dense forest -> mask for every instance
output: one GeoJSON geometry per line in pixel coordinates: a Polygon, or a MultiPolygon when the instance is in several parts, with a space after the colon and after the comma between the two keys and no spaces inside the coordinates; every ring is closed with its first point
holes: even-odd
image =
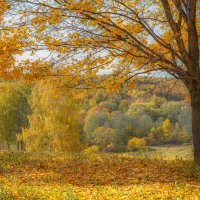
{"type": "Polygon", "coordinates": [[[18,83],[1,81],[0,86],[0,108],[3,112],[0,113],[0,130],[1,147],[3,148],[33,151],[48,151],[52,152],[67,151],[78,151],[82,150],[87,151],[117,152],[132,151],[158,145],[190,143],[192,139],[191,132],[191,109],[186,90],[183,85],[179,82],[169,78],[156,78],[138,77],[131,86],[123,83],[117,91],[108,92],[103,89],[96,90],[72,91],[66,88],[61,87],[57,87],[50,81],[39,81],[35,84],[26,86],[18,83]]]}

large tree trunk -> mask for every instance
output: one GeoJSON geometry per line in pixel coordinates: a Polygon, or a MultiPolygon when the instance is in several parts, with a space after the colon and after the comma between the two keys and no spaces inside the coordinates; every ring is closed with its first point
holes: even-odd
{"type": "Polygon", "coordinates": [[[200,89],[197,89],[196,87],[191,90],[193,91],[190,91],[191,100],[192,112],[192,132],[193,136],[194,154],[194,159],[195,163],[199,164],[200,166],[200,89]]]}

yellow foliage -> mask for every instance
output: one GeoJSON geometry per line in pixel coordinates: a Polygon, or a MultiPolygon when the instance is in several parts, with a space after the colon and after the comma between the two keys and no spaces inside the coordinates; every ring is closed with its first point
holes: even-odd
{"type": "Polygon", "coordinates": [[[167,119],[163,122],[162,126],[164,133],[169,134],[171,130],[171,123],[169,119],[167,119]]]}
{"type": "MultiPolygon", "coordinates": [[[[187,13],[181,15],[177,6],[174,2],[170,0],[166,1],[167,9],[171,10],[167,13],[163,2],[135,0],[117,1],[110,0],[106,1],[102,0],[85,0],[81,1],[71,0],[69,2],[57,0],[52,3],[51,1],[41,0],[36,4],[31,1],[27,2],[15,1],[8,6],[7,1],[3,1],[0,6],[0,20],[5,11],[9,9],[14,10],[19,7],[17,10],[20,25],[22,21],[30,25],[17,28],[13,28],[9,27],[9,31],[3,31],[0,36],[2,46],[0,43],[0,66],[2,67],[0,74],[8,77],[10,72],[6,69],[16,69],[13,55],[22,53],[24,48],[28,48],[33,47],[33,51],[38,50],[45,49],[51,52],[53,62],[56,66],[47,70],[40,66],[41,62],[39,64],[33,61],[28,70],[26,64],[19,65],[29,74],[28,79],[33,79],[43,76],[57,74],[57,65],[61,63],[62,67],[60,74],[71,77],[72,75],[76,81],[77,85],[82,78],[90,87],[105,87],[107,91],[111,92],[115,90],[119,91],[120,85],[126,81],[141,73],[145,73],[149,74],[153,71],[160,70],[165,71],[182,79],[188,77],[187,73],[191,67],[192,60],[196,58],[190,60],[189,45],[189,31],[191,31],[183,16],[187,16],[187,13]],[[101,84],[97,84],[96,79],[98,73],[106,70],[110,72],[111,76],[102,80],[101,84]],[[7,57],[12,50],[13,54],[7,60],[7,57]],[[171,18],[165,15],[172,13],[171,18]],[[27,38],[21,42],[20,38],[27,38]],[[3,57],[3,61],[1,64],[1,57],[3,57]]],[[[9,77],[9,78],[21,77],[24,74],[19,69],[9,77]]],[[[197,28],[199,34],[199,17],[197,16],[196,22],[197,28]]],[[[14,17],[10,21],[11,25],[16,22],[14,17]]],[[[132,84],[127,84],[128,89],[135,86],[132,84]]],[[[184,7],[184,2],[180,1],[180,7],[184,7]]],[[[192,74],[189,80],[194,79],[195,75],[192,74]]],[[[199,6],[197,6],[197,13],[199,13],[199,6]]],[[[186,12],[191,9],[185,9],[186,12]]]]}
{"type": "Polygon", "coordinates": [[[146,147],[146,143],[144,139],[140,138],[137,138],[135,137],[131,139],[128,141],[128,146],[127,147],[129,151],[131,151],[143,149],[146,147]]]}
{"type": "Polygon", "coordinates": [[[29,116],[29,121],[30,125],[29,129],[24,129],[22,137],[25,142],[27,150],[32,151],[78,151],[82,149],[80,142],[79,127],[79,123],[80,117],[79,115],[80,107],[75,97],[72,92],[67,90],[56,87],[55,83],[52,80],[42,81],[36,84],[32,90],[31,96],[29,102],[32,109],[32,115],[29,116]]]}
{"type": "Polygon", "coordinates": [[[100,152],[99,147],[96,145],[92,145],[94,146],[88,147],[85,149],[84,148],[84,153],[88,154],[92,154],[95,153],[95,154],[100,152]]]}

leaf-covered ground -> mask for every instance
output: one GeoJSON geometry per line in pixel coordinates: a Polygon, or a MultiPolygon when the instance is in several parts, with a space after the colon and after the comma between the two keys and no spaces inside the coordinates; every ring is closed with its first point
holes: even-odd
{"type": "Polygon", "coordinates": [[[179,160],[173,161],[146,159],[142,159],[130,156],[114,155],[78,155],[56,156],[21,154],[16,154],[0,153],[0,199],[21,199],[25,200],[29,199],[33,200],[48,199],[60,200],[64,199],[71,200],[75,199],[92,200],[108,200],[123,199],[127,200],[138,199],[181,199],[192,200],[200,199],[200,167],[194,165],[192,162],[179,160]]]}

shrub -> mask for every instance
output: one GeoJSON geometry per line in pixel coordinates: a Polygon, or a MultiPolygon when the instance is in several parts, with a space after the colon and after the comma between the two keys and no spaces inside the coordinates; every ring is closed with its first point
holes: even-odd
{"type": "Polygon", "coordinates": [[[188,132],[184,131],[180,131],[177,133],[173,134],[170,142],[176,144],[178,144],[187,143],[191,141],[191,136],[188,132]]]}
{"type": "Polygon", "coordinates": [[[167,125],[167,124],[165,125],[164,123],[164,127],[153,127],[150,132],[149,136],[152,138],[153,138],[158,141],[158,142],[162,144],[166,144],[170,142],[172,136],[171,132],[169,132],[167,125]]]}
{"type": "Polygon", "coordinates": [[[146,137],[142,138],[145,140],[147,146],[154,146],[159,144],[159,142],[155,139],[151,137],[146,137]]]}
{"type": "Polygon", "coordinates": [[[99,146],[101,151],[106,152],[110,151],[111,150],[115,147],[115,145],[117,138],[117,133],[116,129],[102,127],[98,127],[93,133],[94,140],[94,144],[99,146]]]}
{"type": "Polygon", "coordinates": [[[95,145],[88,147],[84,150],[84,153],[89,154],[94,154],[97,153],[95,154],[99,153],[99,146],[95,145]]]}
{"type": "Polygon", "coordinates": [[[143,149],[146,147],[146,143],[144,139],[140,138],[137,138],[135,137],[131,139],[128,141],[128,146],[127,147],[129,151],[133,151],[143,149]]]}

